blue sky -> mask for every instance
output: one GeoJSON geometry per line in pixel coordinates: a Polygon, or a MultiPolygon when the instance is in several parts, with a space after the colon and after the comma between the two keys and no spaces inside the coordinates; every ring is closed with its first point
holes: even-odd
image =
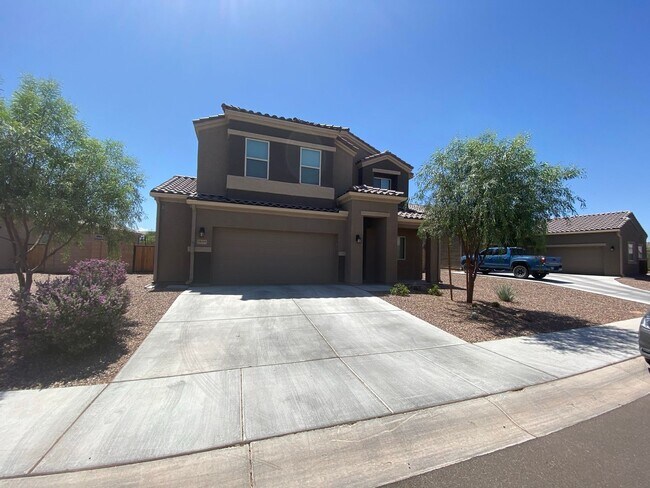
{"type": "Polygon", "coordinates": [[[94,136],[121,140],[138,160],[147,178],[142,228],[155,228],[155,206],[147,191],[173,174],[196,175],[196,140],[191,120],[218,113],[222,102],[271,113],[346,126],[378,148],[389,149],[418,168],[437,148],[443,147],[454,137],[474,136],[489,129],[506,138],[521,132],[529,133],[540,160],[585,167],[588,177],[571,185],[587,202],[586,213],[631,209],[650,232],[649,184],[650,96],[650,2],[632,1],[604,2],[440,1],[208,1],[3,1],[0,19],[0,75],[5,96],[12,94],[22,73],[57,79],[94,136]]]}

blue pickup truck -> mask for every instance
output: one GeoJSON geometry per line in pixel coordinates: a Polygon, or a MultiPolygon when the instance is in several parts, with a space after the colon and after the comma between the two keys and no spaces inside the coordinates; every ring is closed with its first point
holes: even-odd
{"type": "MultiPolygon", "coordinates": [[[[556,257],[536,256],[527,254],[524,248],[516,247],[491,247],[480,252],[479,259],[479,269],[483,274],[487,274],[492,271],[512,271],[515,277],[520,278],[526,278],[531,274],[536,279],[542,279],[550,272],[557,272],[562,271],[562,263],[560,257],[556,257]]],[[[466,256],[461,256],[461,266],[465,266],[466,256]]]]}

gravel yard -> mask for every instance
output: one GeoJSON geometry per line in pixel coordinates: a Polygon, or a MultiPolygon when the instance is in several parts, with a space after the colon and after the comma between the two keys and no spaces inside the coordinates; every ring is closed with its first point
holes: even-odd
{"type": "Polygon", "coordinates": [[[473,306],[465,303],[465,275],[453,273],[454,302],[450,301],[448,276],[445,271],[443,279],[443,296],[437,297],[422,293],[413,293],[407,297],[380,295],[386,301],[468,342],[475,342],[541,333],[608,323],[642,316],[646,309],[646,305],[546,284],[532,280],[504,280],[494,277],[479,275],[476,280],[473,306]],[[499,301],[494,289],[503,284],[510,284],[515,294],[515,302],[508,303],[499,301]],[[500,302],[498,307],[492,306],[493,302],[500,302]]]}
{"type": "MultiPolygon", "coordinates": [[[[9,298],[11,288],[17,288],[17,277],[13,274],[0,274],[0,390],[71,386],[105,383],[113,378],[142,342],[154,326],[181,292],[164,290],[148,292],[144,287],[152,282],[152,275],[128,275],[126,285],[131,293],[131,303],[126,316],[128,323],[117,343],[109,344],[82,357],[71,359],[54,355],[34,355],[24,354],[14,330],[15,322],[13,315],[16,308],[9,298]]],[[[45,280],[56,275],[35,275],[35,281],[45,280]]]]}
{"type": "Polygon", "coordinates": [[[631,286],[637,288],[648,291],[650,291],[650,274],[644,276],[632,277],[625,277],[619,278],[616,280],[625,285],[631,286]]]}

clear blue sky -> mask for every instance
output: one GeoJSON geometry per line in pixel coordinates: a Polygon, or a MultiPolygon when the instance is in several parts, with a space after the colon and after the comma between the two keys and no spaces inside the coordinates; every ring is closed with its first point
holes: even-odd
{"type": "Polygon", "coordinates": [[[94,136],[121,140],[139,161],[146,176],[144,228],[155,228],[155,206],[147,191],[173,174],[196,174],[196,141],[191,120],[218,113],[222,102],[271,113],[346,126],[378,148],[391,150],[416,167],[455,137],[474,136],[487,129],[508,137],[520,132],[529,133],[540,160],[584,167],[588,177],[572,186],[587,202],[586,213],[631,209],[650,232],[650,161],[650,2],[632,1],[422,1],[215,1],[3,1],[0,18],[0,72],[5,96],[12,94],[22,73],[57,79],[94,136]]]}

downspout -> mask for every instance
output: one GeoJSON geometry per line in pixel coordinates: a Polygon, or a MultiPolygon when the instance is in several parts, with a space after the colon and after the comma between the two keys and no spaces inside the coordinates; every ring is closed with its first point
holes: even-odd
{"type": "Polygon", "coordinates": [[[192,221],[191,230],[190,253],[190,261],[189,278],[186,284],[192,284],[193,280],[194,270],[194,261],[195,255],[196,237],[196,206],[191,204],[192,208],[192,221]]]}
{"type": "Polygon", "coordinates": [[[620,276],[624,276],[623,273],[623,250],[624,252],[622,237],[621,235],[620,230],[616,232],[619,239],[619,271],[618,275],[620,276]]]}
{"type": "MultiPolygon", "coordinates": [[[[156,237],[154,255],[154,262],[153,279],[154,283],[158,283],[158,276],[159,254],[160,230],[160,225],[162,206],[159,198],[155,198],[157,206],[156,227],[156,237]]],[[[134,262],[135,260],[135,251],[134,253],[134,262]]]]}

